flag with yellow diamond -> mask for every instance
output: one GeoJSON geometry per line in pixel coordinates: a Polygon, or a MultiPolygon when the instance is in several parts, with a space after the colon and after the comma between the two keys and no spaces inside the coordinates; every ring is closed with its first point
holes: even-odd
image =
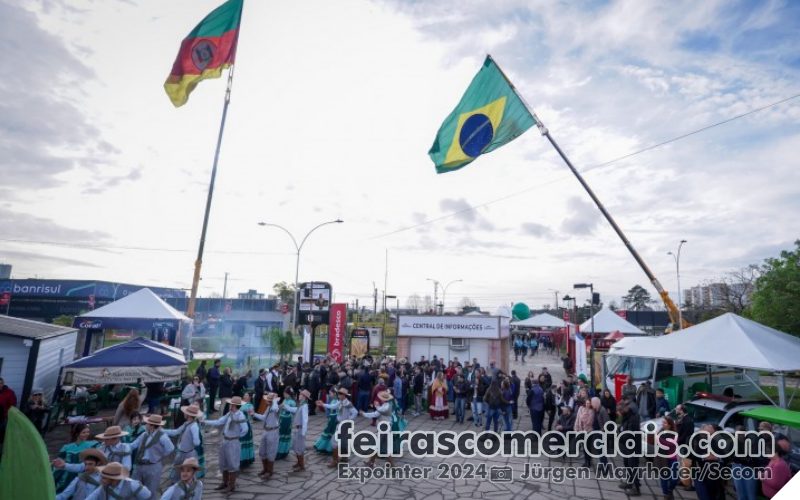
{"type": "Polygon", "coordinates": [[[491,57],[487,56],[482,68],[474,78],[457,106],[444,121],[428,154],[435,164],[437,173],[449,172],[464,167],[482,154],[490,152],[511,141],[536,124],[535,118],[527,108],[491,57]]]}

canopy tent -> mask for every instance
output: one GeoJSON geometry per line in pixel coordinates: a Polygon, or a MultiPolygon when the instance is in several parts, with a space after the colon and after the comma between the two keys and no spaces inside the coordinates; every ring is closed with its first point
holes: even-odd
{"type": "Polygon", "coordinates": [[[645,333],[637,327],[621,317],[609,309],[603,308],[594,315],[594,324],[593,328],[591,318],[580,325],[580,331],[585,333],[593,331],[596,333],[609,333],[617,331],[625,335],[645,335],[645,333]]]}
{"type": "Polygon", "coordinates": [[[186,360],[181,350],[170,346],[142,338],[136,338],[127,342],[98,350],[92,355],[76,361],[64,367],[63,385],[121,384],[134,383],[140,380],[144,383],[151,382],[165,382],[180,379],[185,376],[186,360]]]}
{"type": "Polygon", "coordinates": [[[168,328],[179,329],[182,322],[191,322],[191,319],[178,311],[164,301],[149,289],[144,288],[121,299],[75,318],[73,326],[82,329],[113,329],[136,330],[149,330],[153,328],[168,328]]]}
{"type": "Polygon", "coordinates": [[[511,323],[511,327],[528,327],[551,328],[565,328],[570,324],[565,321],[548,313],[541,313],[532,316],[524,320],[515,321],[511,323]]]}
{"type": "Polygon", "coordinates": [[[472,316],[470,317],[479,316],[486,316],[488,315],[479,311],[472,311],[470,312],[465,314],[464,316],[472,316]]]}
{"type": "Polygon", "coordinates": [[[623,341],[618,342],[615,354],[626,356],[679,360],[696,363],[777,372],[779,380],[778,386],[781,406],[785,406],[785,387],[783,373],[800,370],[800,338],[782,332],[730,313],[726,314],[713,319],[671,334],[651,339],[649,342],[638,342],[620,345],[623,341]]]}

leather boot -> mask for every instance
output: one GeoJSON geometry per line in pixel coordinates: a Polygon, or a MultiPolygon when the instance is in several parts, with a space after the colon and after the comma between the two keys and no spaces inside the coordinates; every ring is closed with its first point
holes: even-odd
{"type": "Polygon", "coordinates": [[[238,473],[239,472],[232,472],[228,473],[229,478],[228,479],[228,487],[227,491],[228,493],[232,493],[236,491],[236,480],[238,473]]]}
{"type": "Polygon", "coordinates": [[[262,464],[262,470],[263,471],[259,472],[258,476],[264,476],[267,472],[267,467],[268,461],[266,460],[261,460],[262,464]]]}
{"type": "Polygon", "coordinates": [[[272,461],[267,461],[267,471],[265,475],[263,476],[264,480],[268,480],[273,476],[274,466],[274,462],[272,461]]]}
{"type": "Polygon", "coordinates": [[[222,473],[223,479],[222,483],[215,488],[215,491],[218,491],[223,490],[228,488],[228,483],[229,473],[224,471],[222,473]]]}
{"type": "Polygon", "coordinates": [[[305,464],[304,455],[300,455],[299,457],[298,455],[298,463],[295,470],[296,472],[300,472],[305,471],[305,464]]]}
{"type": "Polygon", "coordinates": [[[329,468],[333,468],[337,467],[339,462],[339,458],[338,449],[334,449],[332,452],[332,461],[326,466],[329,468]]]}
{"type": "Polygon", "coordinates": [[[297,471],[300,467],[300,455],[296,455],[296,462],[292,467],[292,471],[297,471]]]}

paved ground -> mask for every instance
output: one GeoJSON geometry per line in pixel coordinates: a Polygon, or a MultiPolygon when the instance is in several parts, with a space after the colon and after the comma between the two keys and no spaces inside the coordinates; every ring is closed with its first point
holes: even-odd
{"type": "MultiPolygon", "coordinates": [[[[628,498],[617,486],[617,480],[582,479],[560,483],[545,481],[525,481],[518,479],[527,463],[558,467],[570,466],[570,462],[563,460],[533,459],[492,459],[485,462],[486,467],[510,465],[516,479],[508,483],[492,482],[487,480],[439,479],[417,480],[370,480],[365,485],[356,480],[337,479],[337,470],[324,467],[329,457],[315,452],[312,447],[325,425],[325,417],[319,414],[310,418],[306,452],[307,471],[303,473],[290,473],[294,461],[293,455],[276,463],[274,476],[268,483],[257,477],[261,465],[255,464],[241,473],[238,483],[238,491],[230,496],[212,492],[221,477],[218,471],[216,450],[219,437],[215,430],[206,431],[206,461],[208,469],[204,482],[207,492],[203,497],[210,499],[240,499],[271,498],[283,500],[312,498],[361,500],[367,498],[444,500],[461,498],[570,499],[596,499],[607,500],[628,498]]],[[[512,361],[512,367],[522,379],[530,369],[538,373],[542,366],[547,366],[557,384],[565,375],[556,356],[538,355],[523,365],[512,361]]],[[[447,429],[460,430],[474,429],[470,423],[456,424],[453,417],[446,421],[434,422],[425,414],[418,417],[409,417],[409,429],[443,430],[447,429]]],[[[435,472],[442,459],[419,460],[412,457],[405,457],[396,461],[396,465],[417,465],[432,466],[435,472]]],[[[644,482],[641,498],[661,498],[660,488],[656,482],[644,482]]],[[[528,410],[520,407],[520,418],[514,422],[514,429],[529,430],[531,426],[528,410]]],[[[53,435],[48,435],[48,443],[52,453],[66,441],[63,437],[59,440],[53,435]]],[[[449,458],[446,463],[481,464],[480,459],[449,458]]],[[[369,428],[367,419],[357,418],[357,429],[369,428]]],[[[695,494],[676,491],[676,498],[695,498],[695,494]]],[[[363,465],[363,459],[353,459],[351,466],[363,465]]],[[[257,447],[261,432],[257,428],[255,440],[257,447]]]]}

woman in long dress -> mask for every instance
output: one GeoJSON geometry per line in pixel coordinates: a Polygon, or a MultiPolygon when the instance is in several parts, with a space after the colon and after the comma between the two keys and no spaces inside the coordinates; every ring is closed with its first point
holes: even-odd
{"type": "Polygon", "coordinates": [[[332,453],[333,449],[332,438],[337,426],[337,419],[340,403],[333,388],[328,392],[327,403],[318,402],[318,406],[325,409],[328,420],[327,424],[322,433],[313,446],[319,452],[327,454],[332,453]]]}
{"type": "Polygon", "coordinates": [[[246,393],[242,399],[243,403],[241,410],[245,414],[247,428],[247,432],[244,436],[240,438],[241,447],[240,458],[240,469],[243,469],[251,465],[255,461],[255,456],[253,436],[253,432],[251,423],[250,410],[254,410],[249,393],[246,393]]]}
{"type": "Polygon", "coordinates": [[[291,449],[293,418],[293,414],[283,408],[286,406],[296,407],[296,403],[293,398],[294,392],[291,387],[287,387],[284,392],[284,399],[281,405],[281,409],[279,417],[279,442],[276,460],[285,458],[291,449]]]}
{"type": "Polygon", "coordinates": [[[446,397],[447,393],[447,385],[445,381],[444,373],[439,372],[431,385],[429,401],[433,402],[432,403],[429,408],[429,412],[432,419],[437,420],[445,420],[449,415],[449,410],[446,397]]]}
{"type": "MultiPolygon", "coordinates": [[[[99,446],[99,442],[91,439],[91,430],[88,424],[77,424],[72,428],[71,435],[71,442],[63,446],[59,451],[57,456],[69,464],[81,464],[80,453],[87,449],[99,446]]],[[[60,492],[68,486],[77,475],[77,473],[71,473],[62,468],[54,470],[54,476],[56,487],[56,491],[60,492]]]]}

